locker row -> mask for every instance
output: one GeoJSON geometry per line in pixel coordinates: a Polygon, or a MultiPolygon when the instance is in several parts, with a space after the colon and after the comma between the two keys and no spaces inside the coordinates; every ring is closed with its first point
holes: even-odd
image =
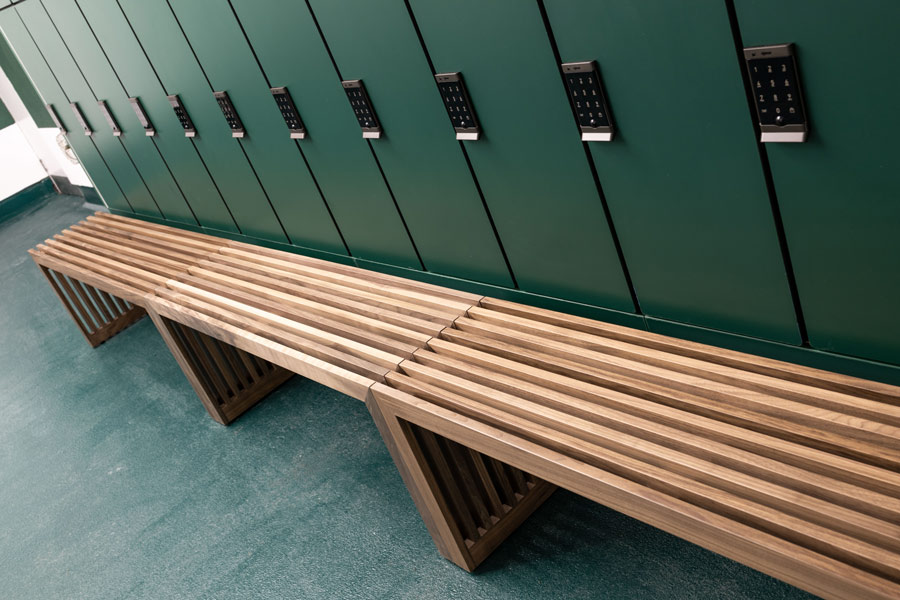
{"type": "MultiPolygon", "coordinates": [[[[433,3],[425,0],[320,0],[287,4],[273,0],[172,0],[167,4],[129,0],[28,0],[0,12],[0,25],[107,203],[116,210],[485,284],[648,317],[900,364],[900,351],[890,331],[900,331],[897,235],[896,178],[882,166],[897,122],[876,118],[899,78],[869,78],[852,50],[863,30],[840,28],[845,39],[834,41],[836,10],[809,23],[800,1],[702,0],[688,10],[658,2],[636,11],[628,0],[564,0],[433,3]],[[806,101],[765,88],[762,103],[748,86],[770,82],[746,77],[745,47],[754,48],[794,40],[798,61],[789,63],[791,82],[806,101]],[[804,144],[759,145],[759,131],[783,135],[794,125],[792,107],[813,125],[804,144]],[[597,93],[594,110],[581,111],[569,98],[597,93]],[[112,134],[81,136],[82,120],[89,130],[108,122],[112,134]],[[774,24],[764,14],[777,8],[782,17],[774,24]],[[853,91],[878,86],[861,101],[853,91]],[[837,90],[833,83],[836,68],[846,80],[837,90]],[[852,112],[859,128],[845,127],[852,112]],[[592,80],[567,78],[585,72],[592,80]]],[[[888,75],[898,69],[888,60],[891,35],[863,17],[867,65],[888,75]]]]}

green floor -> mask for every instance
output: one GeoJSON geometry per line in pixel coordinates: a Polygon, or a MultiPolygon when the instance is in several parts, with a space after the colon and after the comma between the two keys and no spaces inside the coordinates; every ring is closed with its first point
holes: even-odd
{"type": "Polygon", "coordinates": [[[363,404],[297,376],[228,429],[210,420],[149,320],[144,320],[93,351],[86,343],[25,251],[89,213],[75,197],[48,198],[0,226],[0,599],[133,599],[427,598],[780,599],[809,597],[801,591],[564,491],[558,492],[472,576],[439,557],[363,404]]]}

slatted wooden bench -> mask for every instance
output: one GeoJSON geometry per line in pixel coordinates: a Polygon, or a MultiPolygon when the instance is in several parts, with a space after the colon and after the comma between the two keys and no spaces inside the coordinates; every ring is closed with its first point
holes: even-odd
{"type": "Polygon", "coordinates": [[[385,381],[385,375],[480,300],[480,296],[275,250],[99,212],[30,251],[90,344],[98,345],[148,313],[212,418],[227,425],[292,375],[298,373],[363,401],[371,384],[385,381]]]}
{"type": "Polygon", "coordinates": [[[900,392],[898,388],[439,287],[343,265],[121,217],[97,214],[31,252],[92,346],[103,342],[147,311],[213,418],[227,424],[296,372],[366,402],[441,554],[472,571],[559,485],[827,598],[899,598],[900,584],[900,392]]]}
{"type": "Polygon", "coordinates": [[[371,388],[368,405],[441,554],[471,571],[528,515],[514,504],[529,501],[494,480],[496,469],[520,468],[534,495],[547,493],[539,481],[558,485],[828,599],[900,598],[900,388],[839,375],[511,303],[486,298],[391,374],[371,388]]]}

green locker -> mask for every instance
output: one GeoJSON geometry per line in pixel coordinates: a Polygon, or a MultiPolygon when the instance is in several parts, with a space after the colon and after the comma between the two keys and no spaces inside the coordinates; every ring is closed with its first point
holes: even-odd
{"type": "MultiPolygon", "coordinates": [[[[140,214],[156,217],[162,216],[153,196],[146,186],[121,141],[113,136],[97,104],[97,100],[87,85],[71,55],[63,43],[41,2],[24,2],[13,9],[18,12],[58,82],[63,89],[70,102],[76,102],[93,132],[92,140],[121,187],[134,211],[140,214]]],[[[69,132],[69,138],[84,134],[77,123],[69,132]]],[[[56,107],[59,114],[72,112],[68,106],[56,107]]]]}
{"type": "MultiPolygon", "coordinates": [[[[287,87],[309,134],[299,144],[332,211],[352,256],[419,269],[420,263],[380,172],[353,116],[337,75],[306,6],[302,3],[285,3],[274,0],[238,0],[232,3],[272,87],[287,87]]],[[[287,135],[286,126],[282,120],[278,134],[287,135]]],[[[271,110],[276,106],[270,97],[271,110]]]]}
{"type": "Polygon", "coordinates": [[[166,6],[139,0],[121,0],[120,5],[130,25],[154,67],[168,94],[178,94],[199,133],[193,141],[218,187],[241,233],[257,238],[285,242],[286,237],[239,143],[233,139],[207,81],[181,31],[177,22],[166,6]]]}
{"type": "Polygon", "coordinates": [[[247,132],[246,137],[239,142],[250,159],[274,209],[292,242],[298,245],[345,254],[346,250],[323,198],[284,122],[266,83],[226,0],[172,1],[171,6],[214,90],[227,92],[247,132]]]}
{"type": "Polygon", "coordinates": [[[38,128],[53,128],[55,125],[45,108],[44,104],[27,75],[21,66],[12,49],[1,34],[0,36],[0,67],[4,72],[38,128]]]}
{"type": "Polygon", "coordinates": [[[900,360],[900,182],[897,169],[897,137],[900,127],[896,106],[900,90],[900,72],[896,44],[900,3],[866,0],[852,3],[832,0],[810,4],[795,0],[736,0],[735,5],[744,46],[795,42],[799,72],[811,132],[806,143],[765,143],[811,344],[816,348],[898,364],[900,360]]]}
{"type": "MultiPolygon", "coordinates": [[[[80,0],[79,5],[129,97],[138,97],[156,132],[153,142],[161,153],[198,221],[202,226],[229,232],[237,232],[234,221],[190,138],[184,137],[179,121],[166,98],[166,94],[114,0],[80,0]]],[[[127,117],[137,124],[135,114],[127,117]]]]}
{"type": "Polygon", "coordinates": [[[68,100],[30,36],[21,19],[15,10],[0,11],[0,27],[22,63],[29,76],[45,102],[52,104],[60,120],[68,132],[67,137],[78,158],[108,206],[123,211],[134,212],[114,177],[91,139],[83,135],[81,129],[68,106],[68,100]]]}
{"type": "MultiPolygon", "coordinates": [[[[73,57],[92,92],[98,99],[104,101],[122,133],[119,139],[127,151],[165,218],[174,221],[194,225],[198,224],[182,193],[152,140],[145,135],[121,85],[81,14],[77,5],[67,0],[45,0],[43,4],[64,43],[73,57]]],[[[108,136],[112,134],[109,124],[105,120],[94,124],[98,129],[95,135],[108,136]]]]}
{"type": "Polygon", "coordinates": [[[575,130],[575,126],[537,3],[516,0],[439,2],[412,0],[410,4],[437,72],[462,72],[485,136],[466,147],[520,288],[527,291],[625,311],[634,309],[618,255],[585,152],[575,130]]]}
{"type": "MultiPolygon", "coordinates": [[[[482,201],[452,127],[405,4],[402,0],[375,3],[367,0],[314,0],[311,5],[329,48],[344,79],[363,79],[384,133],[382,138],[371,142],[415,244],[427,270],[512,288],[513,282],[482,201]]],[[[353,118],[347,105],[346,118],[353,118]]]]}
{"type": "Polygon", "coordinates": [[[646,315],[798,345],[800,337],[784,264],[725,4],[720,0],[698,0],[686,6],[662,0],[638,4],[629,0],[546,0],[546,10],[563,62],[598,61],[616,132],[613,142],[588,142],[641,307],[646,315]]]}

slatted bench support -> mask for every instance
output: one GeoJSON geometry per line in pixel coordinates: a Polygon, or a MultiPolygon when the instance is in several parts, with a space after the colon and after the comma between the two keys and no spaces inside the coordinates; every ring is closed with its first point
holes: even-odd
{"type": "Polygon", "coordinates": [[[398,418],[390,411],[383,411],[370,393],[367,405],[440,554],[467,571],[472,571],[556,490],[555,486],[528,473],[473,450],[423,428],[398,418]]]}
{"type": "Polygon", "coordinates": [[[141,319],[146,313],[144,309],[116,296],[63,273],[39,265],[44,275],[79,329],[92,347],[96,347],[141,319]]]}
{"type": "Polygon", "coordinates": [[[212,418],[221,424],[228,425],[293,376],[292,372],[263,359],[203,333],[157,314],[151,310],[150,316],[170,350],[212,418]]]}

